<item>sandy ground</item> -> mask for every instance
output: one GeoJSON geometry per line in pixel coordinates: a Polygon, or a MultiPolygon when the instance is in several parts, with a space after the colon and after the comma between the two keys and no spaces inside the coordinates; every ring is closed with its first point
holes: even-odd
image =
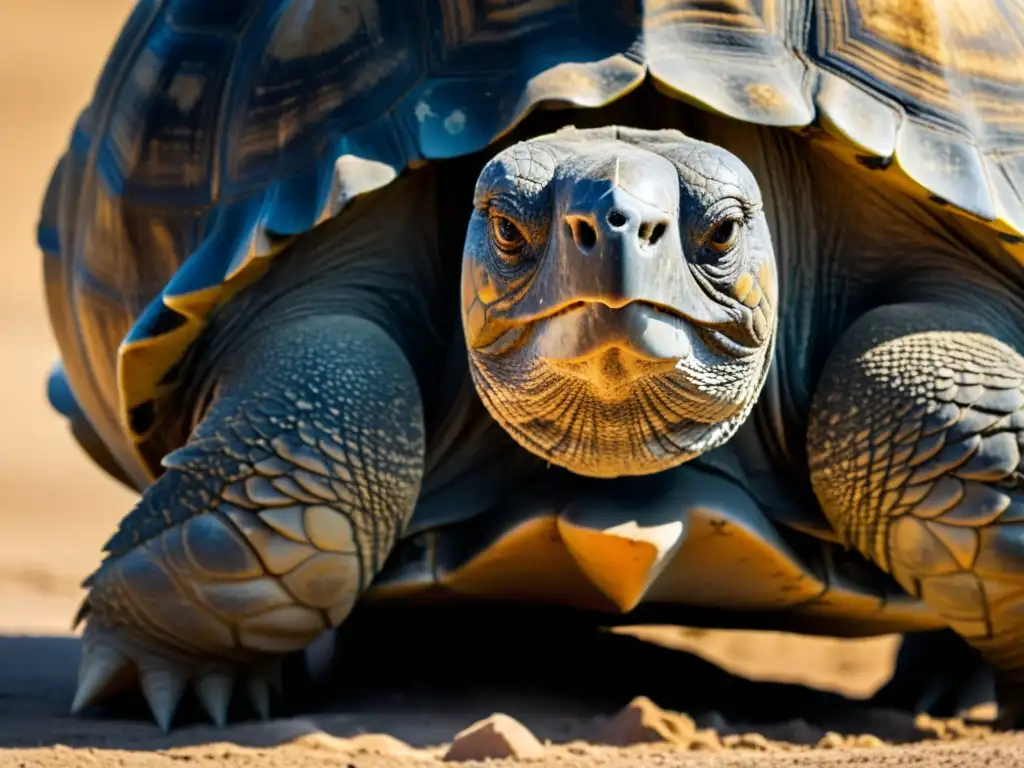
{"type": "MultiPolygon", "coordinates": [[[[603,765],[798,766],[1024,765],[1024,739],[1015,735],[993,736],[984,729],[914,720],[906,715],[864,710],[829,720],[836,697],[815,698],[814,688],[863,699],[888,678],[896,645],[892,637],[861,641],[798,638],[780,634],[663,630],[655,634],[664,645],[692,650],[739,676],[733,676],[674,650],[678,687],[687,688],[686,707],[705,712],[695,722],[669,712],[643,715],[677,725],[648,727],[628,738],[661,739],[660,743],[626,747],[605,746],[611,715],[634,695],[652,695],[660,674],[626,676],[609,696],[579,691],[571,702],[537,686],[532,699],[493,690],[432,693],[429,686],[417,694],[333,701],[322,691],[304,700],[309,712],[214,731],[186,712],[182,728],[165,737],[135,709],[114,713],[110,720],[67,717],[79,648],[68,625],[81,597],[78,581],[94,567],[100,546],[134,498],[88,463],[44,401],[44,375],[57,355],[45,314],[34,228],[41,196],[52,166],[131,3],[125,0],[5,0],[0,5],[0,221],[6,276],[0,283],[0,359],[4,360],[0,404],[0,679],[0,765],[39,766],[110,765],[165,766],[171,764],[257,766],[341,764],[371,767],[437,763],[458,731],[496,710],[512,712],[548,746],[531,760],[581,768],[603,765]],[[726,709],[764,697],[781,722],[747,726],[708,709],[726,709]],[[889,742],[921,742],[895,747],[857,734],[875,734],[889,742]],[[749,678],[812,686],[752,684],[749,678]],[[772,705],[785,701],[784,713],[772,705]]],[[[664,657],[655,655],[649,667],[664,670],[664,657]]]]}

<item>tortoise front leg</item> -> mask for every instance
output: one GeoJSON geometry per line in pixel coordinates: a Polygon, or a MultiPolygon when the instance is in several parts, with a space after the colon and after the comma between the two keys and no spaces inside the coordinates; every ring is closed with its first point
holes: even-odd
{"type": "Polygon", "coordinates": [[[807,438],[812,484],[828,518],[844,540],[891,574],[907,591],[919,596],[986,657],[995,673],[1004,724],[1021,718],[1024,686],[1024,485],[1022,481],[1021,447],[1024,442],[1024,357],[998,337],[996,324],[988,325],[982,314],[928,303],[882,307],[866,315],[848,331],[828,362],[816,392],[807,438]]]}
{"type": "Polygon", "coordinates": [[[268,708],[267,661],[305,647],[321,632],[342,622],[374,577],[411,514],[418,495],[424,460],[424,431],[421,401],[413,371],[399,347],[383,330],[368,321],[348,316],[305,316],[274,324],[251,338],[226,362],[216,384],[212,403],[185,446],[165,457],[166,473],[150,486],[106,547],[110,554],[90,580],[84,612],[88,619],[74,711],[99,700],[134,670],[159,725],[166,731],[189,680],[213,720],[224,723],[235,679],[245,675],[252,702],[264,716],[268,708]]]}

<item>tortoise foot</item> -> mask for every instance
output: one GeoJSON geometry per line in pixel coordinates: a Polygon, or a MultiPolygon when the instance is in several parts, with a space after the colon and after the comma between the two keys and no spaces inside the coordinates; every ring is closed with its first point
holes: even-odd
{"type": "Polygon", "coordinates": [[[215,721],[223,721],[235,680],[244,680],[258,713],[268,712],[269,660],[306,650],[322,633],[343,623],[373,578],[412,512],[419,489],[424,455],[422,417],[415,377],[397,346],[377,326],[354,318],[313,316],[275,325],[233,357],[230,372],[217,380],[217,395],[185,444],[162,458],[163,470],[105,547],[107,557],[87,582],[89,593],[81,615],[88,623],[76,710],[102,697],[126,665],[132,668],[160,726],[167,729],[189,681],[215,721]]]}
{"type": "MultiPolygon", "coordinates": [[[[1024,526],[1024,356],[1001,339],[1002,328],[974,311],[928,303],[884,306],[865,315],[852,327],[831,359],[820,384],[808,436],[812,481],[824,511],[844,540],[891,574],[906,591],[923,602],[979,653],[1001,682],[996,685],[1005,723],[1019,724],[1024,690],[1024,526]]],[[[932,660],[948,671],[956,662],[943,653],[932,660]]]]}
{"type": "Polygon", "coordinates": [[[223,660],[187,654],[121,627],[108,627],[90,623],[83,636],[83,651],[79,667],[77,688],[70,712],[75,714],[137,684],[158,726],[167,733],[183,696],[191,685],[200,704],[217,727],[227,725],[229,708],[237,691],[246,697],[251,707],[262,720],[270,717],[272,697],[281,696],[283,656],[268,656],[244,662],[223,660]]]}
{"type": "Polygon", "coordinates": [[[165,531],[159,537],[106,561],[89,581],[90,591],[81,615],[87,620],[78,687],[72,710],[76,713],[136,680],[161,728],[167,730],[187,685],[192,682],[200,702],[216,723],[223,724],[236,680],[244,683],[258,714],[268,715],[270,684],[284,655],[302,651],[327,630],[343,622],[355,602],[361,577],[359,560],[354,554],[327,550],[335,512],[318,507],[266,510],[267,518],[282,528],[290,520],[289,539],[256,514],[223,507],[165,531]]]}

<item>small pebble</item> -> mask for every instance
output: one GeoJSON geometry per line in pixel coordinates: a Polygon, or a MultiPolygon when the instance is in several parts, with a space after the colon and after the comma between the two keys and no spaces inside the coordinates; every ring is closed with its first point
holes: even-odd
{"type": "Polygon", "coordinates": [[[473,761],[506,758],[528,759],[542,757],[545,752],[543,745],[524,725],[508,715],[497,713],[475,723],[457,734],[443,758],[444,761],[473,761]]]}
{"type": "Polygon", "coordinates": [[[614,746],[627,746],[644,743],[665,742],[688,747],[692,743],[697,731],[693,720],[684,714],[663,710],[646,697],[637,697],[615,715],[600,726],[594,738],[597,742],[614,746]]]}
{"type": "Polygon", "coordinates": [[[696,731],[690,743],[689,748],[695,751],[718,751],[723,749],[723,745],[718,733],[712,729],[701,729],[696,731]]]}
{"type": "Polygon", "coordinates": [[[967,724],[960,718],[938,719],[922,713],[915,718],[915,724],[918,729],[934,738],[945,741],[981,739],[992,733],[990,726],[967,724]]]}
{"type": "Polygon", "coordinates": [[[735,734],[726,736],[722,738],[722,745],[727,748],[751,749],[765,751],[770,749],[771,745],[767,738],[761,734],[755,733],[748,733],[746,734],[735,734]]]}
{"type": "Polygon", "coordinates": [[[571,754],[581,756],[592,755],[598,750],[591,745],[581,742],[573,742],[566,745],[566,750],[571,754]]]}
{"type": "Polygon", "coordinates": [[[823,749],[842,749],[845,745],[845,739],[841,734],[834,732],[828,732],[816,743],[816,748],[823,749]]]}
{"type": "Polygon", "coordinates": [[[850,742],[850,746],[868,748],[876,748],[886,746],[885,742],[878,737],[872,734],[861,734],[851,738],[850,742]]]}
{"type": "Polygon", "coordinates": [[[816,747],[820,749],[869,748],[876,748],[886,746],[886,742],[874,734],[843,735],[835,732],[829,732],[817,743],[816,747]]]}
{"type": "Polygon", "coordinates": [[[281,744],[288,743],[301,746],[306,748],[352,754],[367,754],[403,756],[415,755],[416,751],[408,744],[386,733],[362,733],[347,737],[337,737],[325,732],[313,721],[297,718],[261,724],[264,734],[273,734],[274,740],[281,744]]]}

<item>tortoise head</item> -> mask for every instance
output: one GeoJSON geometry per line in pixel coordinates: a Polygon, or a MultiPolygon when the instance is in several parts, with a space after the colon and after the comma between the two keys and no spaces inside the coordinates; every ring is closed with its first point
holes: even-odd
{"type": "Polygon", "coordinates": [[[491,159],[478,177],[464,254],[462,282],[462,316],[473,381],[489,412],[525,449],[581,475],[604,477],[653,473],[675,466],[723,443],[740,427],[758,397],[770,363],[776,320],[777,280],[771,240],[755,178],[738,157],[672,130],[567,129],[514,145],[491,159]]]}

